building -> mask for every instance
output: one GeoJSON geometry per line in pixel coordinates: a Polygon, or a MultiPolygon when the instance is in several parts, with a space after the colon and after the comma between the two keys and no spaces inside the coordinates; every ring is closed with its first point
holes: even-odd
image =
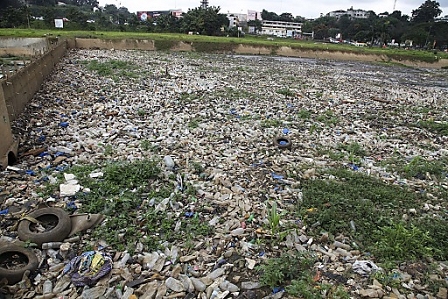
{"type": "Polygon", "coordinates": [[[262,29],[261,34],[266,35],[272,35],[280,37],[294,37],[302,34],[302,23],[289,22],[279,21],[271,21],[263,20],[262,23],[262,29]]]}
{"type": "Polygon", "coordinates": [[[227,13],[227,17],[229,20],[229,28],[235,27],[238,26],[238,27],[247,25],[247,20],[248,16],[247,14],[235,13],[227,13]]]}
{"type": "Polygon", "coordinates": [[[162,15],[172,15],[176,17],[181,17],[182,15],[182,10],[180,9],[173,9],[175,10],[157,11],[137,11],[137,14],[138,20],[145,22],[148,21],[153,21],[162,15]]]}
{"type": "Polygon", "coordinates": [[[251,21],[260,20],[260,21],[262,20],[261,16],[261,12],[258,12],[254,10],[248,10],[247,15],[247,21],[251,21]]]}
{"type": "Polygon", "coordinates": [[[334,17],[338,19],[343,16],[346,15],[351,19],[366,19],[370,16],[370,12],[368,11],[363,10],[359,9],[353,9],[353,5],[351,8],[345,11],[343,10],[339,10],[333,11],[328,13],[327,16],[334,17]]]}

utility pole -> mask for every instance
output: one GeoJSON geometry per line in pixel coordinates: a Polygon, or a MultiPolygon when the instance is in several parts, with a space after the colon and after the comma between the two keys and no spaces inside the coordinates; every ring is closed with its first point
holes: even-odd
{"type": "Polygon", "coordinates": [[[202,0],[201,3],[200,7],[204,9],[207,9],[208,8],[208,4],[209,4],[207,0],[202,0]]]}
{"type": "Polygon", "coordinates": [[[393,11],[397,10],[396,9],[396,6],[397,0],[394,0],[393,11]]]}

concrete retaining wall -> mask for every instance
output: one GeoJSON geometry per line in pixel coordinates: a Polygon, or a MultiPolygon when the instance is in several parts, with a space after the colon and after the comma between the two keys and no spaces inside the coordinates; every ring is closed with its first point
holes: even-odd
{"type": "Polygon", "coordinates": [[[91,39],[78,38],[69,42],[70,48],[93,49],[104,49],[127,50],[156,50],[153,40],[124,39],[114,39],[110,40],[96,39],[91,39]]]}
{"type": "Polygon", "coordinates": [[[38,54],[42,54],[48,51],[51,45],[51,41],[46,38],[22,38],[4,37],[0,37],[0,55],[25,56],[34,56],[38,54]]]}
{"type": "Polygon", "coordinates": [[[1,82],[1,87],[2,87],[10,121],[15,120],[17,116],[21,113],[37,91],[39,90],[44,80],[52,71],[55,65],[66,52],[67,46],[66,42],[62,42],[51,50],[46,53],[41,57],[37,59],[7,79],[1,82]]]}

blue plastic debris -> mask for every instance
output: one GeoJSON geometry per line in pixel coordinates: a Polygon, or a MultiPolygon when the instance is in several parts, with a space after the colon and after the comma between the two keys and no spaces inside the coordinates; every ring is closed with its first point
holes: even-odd
{"type": "Polygon", "coordinates": [[[290,133],[290,130],[286,128],[283,128],[283,134],[287,135],[288,134],[290,133]]]}
{"type": "Polygon", "coordinates": [[[282,175],[274,174],[276,173],[271,173],[273,179],[282,180],[284,177],[282,175]]]}
{"type": "Polygon", "coordinates": [[[69,123],[67,122],[62,122],[58,125],[63,128],[67,128],[69,125],[69,123]]]}
{"type": "Polygon", "coordinates": [[[286,290],[282,287],[274,287],[272,293],[275,294],[280,292],[284,292],[286,290]]]}
{"type": "Polygon", "coordinates": [[[58,166],[54,169],[57,171],[61,171],[60,172],[64,171],[67,167],[68,166],[58,166]]]}
{"type": "Polygon", "coordinates": [[[9,209],[7,208],[3,210],[0,210],[0,215],[5,215],[9,213],[9,209]]]}
{"type": "Polygon", "coordinates": [[[288,142],[283,140],[282,139],[279,143],[279,145],[287,145],[288,142]]]}
{"type": "Polygon", "coordinates": [[[54,156],[55,157],[63,156],[67,156],[67,154],[63,152],[61,152],[59,151],[55,153],[54,156]]]}
{"type": "Polygon", "coordinates": [[[355,171],[358,171],[359,169],[359,167],[357,165],[353,164],[348,164],[351,169],[355,171]]]}
{"type": "Polygon", "coordinates": [[[69,210],[77,210],[77,207],[74,201],[71,201],[66,204],[66,208],[69,210]]]}
{"type": "Polygon", "coordinates": [[[38,155],[40,157],[44,157],[50,154],[47,152],[43,152],[38,155]]]}
{"type": "Polygon", "coordinates": [[[190,218],[194,216],[194,212],[190,211],[191,212],[186,212],[185,215],[185,217],[190,218]]]}
{"type": "Polygon", "coordinates": [[[46,136],[45,135],[41,135],[38,139],[38,143],[39,141],[41,143],[46,141],[46,136]]]}
{"type": "Polygon", "coordinates": [[[235,108],[231,108],[230,110],[230,114],[235,115],[237,115],[237,110],[235,108]]]}
{"type": "Polygon", "coordinates": [[[34,171],[32,170],[26,170],[25,173],[29,175],[34,176],[36,175],[34,171]]]}

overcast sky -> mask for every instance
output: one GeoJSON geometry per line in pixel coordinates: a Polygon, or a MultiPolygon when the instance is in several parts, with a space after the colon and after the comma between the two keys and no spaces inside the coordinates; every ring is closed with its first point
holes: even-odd
{"type": "MultiPolygon", "coordinates": [[[[376,1],[370,0],[341,0],[337,1],[333,0],[253,0],[209,0],[209,5],[222,7],[220,13],[247,13],[247,10],[255,10],[260,12],[264,9],[280,14],[284,12],[292,13],[295,17],[299,15],[308,18],[318,18],[321,12],[325,14],[330,11],[342,9],[345,10],[353,6],[354,9],[373,10],[378,14],[386,11],[390,13],[393,12],[394,0],[380,0],[376,1]]],[[[101,6],[108,4],[114,4],[119,7],[122,6],[126,7],[132,12],[177,9],[182,9],[185,13],[190,8],[194,8],[200,5],[201,0],[166,0],[162,1],[132,0],[99,0],[101,6]]],[[[411,15],[411,11],[419,7],[426,0],[397,0],[396,6],[396,10],[400,10],[404,14],[411,15]]],[[[448,0],[442,0],[437,2],[439,2],[443,11],[442,16],[448,15],[448,0]]]]}

